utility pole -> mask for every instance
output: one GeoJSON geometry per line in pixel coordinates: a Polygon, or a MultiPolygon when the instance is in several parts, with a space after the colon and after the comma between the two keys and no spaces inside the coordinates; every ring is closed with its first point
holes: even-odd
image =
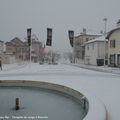
{"type": "MultiPolygon", "coordinates": [[[[107,23],[107,18],[105,18],[103,19],[104,23],[104,38],[106,35],[107,23]]],[[[105,48],[104,53],[104,66],[105,68],[106,58],[106,38],[104,41],[104,50],[105,48]]]]}

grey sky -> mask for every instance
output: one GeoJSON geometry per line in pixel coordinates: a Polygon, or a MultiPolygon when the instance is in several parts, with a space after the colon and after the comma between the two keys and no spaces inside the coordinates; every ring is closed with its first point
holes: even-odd
{"type": "Polygon", "coordinates": [[[67,30],[71,29],[75,31],[75,35],[77,35],[81,32],[83,27],[87,29],[88,31],[97,32],[104,29],[104,25],[103,18],[106,17],[108,18],[107,26],[107,30],[109,30],[113,28],[120,17],[120,12],[119,14],[120,9],[119,4],[120,6],[120,0],[0,0],[0,40],[7,41],[11,40],[12,39],[17,36],[23,39],[26,35],[26,29],[30,27],[32,28],[32,32],[36,34],[41,41],[45,42],[46,40],[46,28],[48,27],[53,28],[53,49],[58,49],[61,51],[71,50],[70,49],[67,30]]]}

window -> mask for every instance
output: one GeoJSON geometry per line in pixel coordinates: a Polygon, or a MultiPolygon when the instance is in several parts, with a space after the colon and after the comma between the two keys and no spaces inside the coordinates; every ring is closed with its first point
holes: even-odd
{"type": "Polygon", "coordinates": [[[110,40],[110,48],[115,48],[115,40],[110,40]]]}
{"type": "Polygon", "coordinates": [[[120,64],[120,54],[118,54],[117,57],[117,62],[119,66],[120,64]]]}
{"type": "Polygon", "coordinates": [[[110,55],[110,64],[115,64],[115,53],[114,55],[110,55]]]}

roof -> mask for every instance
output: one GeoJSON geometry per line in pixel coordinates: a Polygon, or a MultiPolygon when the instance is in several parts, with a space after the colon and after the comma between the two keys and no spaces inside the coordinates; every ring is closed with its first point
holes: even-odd
{"type": "Polygon", "coordinates": [[[110,31],[106,37],[106,39],[109,39],[113,32],[118,31],[116,30],[120,30],[120,27],[119,27],[117,28],[116,28],[110,31]]]}
{"type": "Polygon", "coordinates": [[[109,41],[105,39],[105,36],[100,36],[102,37],[98,37],[85,43],[86,44],[88,44],[94,42],[100,42],[109,41]]]}
{"type": "Polygon", "coordinates": [[[74,36],[76,37],[85,36],[99,36],[103,35],[97,32],[89,31],[84,32],[86,33],[82,32],[78,35],[74,36]]]}
{"type": "Polygon", "coordinates": [[[91,34],[87,33],[85,34],[81,34],[77,36],[74,37],[76,38],[82,36],[102,36],[99,34],[91,34]]]}

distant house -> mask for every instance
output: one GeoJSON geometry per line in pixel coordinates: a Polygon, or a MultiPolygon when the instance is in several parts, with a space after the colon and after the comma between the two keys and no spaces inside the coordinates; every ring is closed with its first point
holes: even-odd
{"type": "Polygon", "coordinates": [[[15,56],[16,60],[27,60],[27,56],[29,55],[28,52],[28,48],[26,44],[24,44],[24,42],[20,39],[17,37],[15,37],[15,38],[10,41],[11,42],[6,42],[6,53],[11,54],[13,54],[15,56]]]}
{"type": "Polygon", "coordinates": [[[104,65],[104,57],[105,59],[106,58],[107,61],[107,57],[108,55],[107,56],[108,46],[107,48],[108,44],[107,41],[104,36],[101,37],[99,37],[95,39],[89,41],[85,43],[85,64],[92,65],[96,65],[100,66],[104,65]],[[105,56],[105,52],[106,53],[106,57],[105,56]]]}
{"type": "MultiPolygon", "coordinates": [[[[30,59],[30,49],[28,45],[27,39],[23,40],[22,40],[17,37],[15,37],[15,38],[10,41],[11,42],[6,42],[6,54],[9,54],[9,56],[12,55],[14,55],[17,61],[22,61],[20,60],[24,61],[22,60],[26,61],[30,59]]],[[[32,43],[31,56],[31,60],[34,62],[38,62],[39,60],[43,55],[44,51],[44,47],[43,47],[41,42],[36,39],[35,36],[32,36],[32,43]]]]}
{"type": "Polygon", "coordinates": [[[3,64],[14,63],[15,61],[15,56],[11,53],[6,53],[6,44],[2,41],[0,41],[0,61],[1,59],[3,64]]]}
{"type": "Polygon", "coordinates": [[[7,64],[15,63],[16,62],[16,58],[15,58],[14,54],[10,53],[4,53],[3,57],[2,58],[2,63],[7,64]]]}
{"type": "Polygon", "coordinates": [[[13,54],[15,53],[15,49],[13,43],[9,42],[7,42],[5,43],[6,47],[6,51],[4,52],[8,53],[13,54]]]}
{"type": "Polygon", "coordinates": [[[117,23],[117,28],[114,29],[110,31],[106,38],[107,40],[108,38],[108,43],[109,49],[108,50],[109,62],[108,60],[109,66],[114,66],[119,67],[120,65],[120,19],[117,23]]]}
{"type": "Polygon", "coordinates": [[[41,42],[36,39],[33,39],[32,42],[32,54],[31,58],[32,56],[32,61],[37,62],[42,58],[44,53],[44,49],[41,42]]]}
{"type": "Polygon", "coordinates": [[[84,60],[85,54],[85,43],[90,40],[94,39],[101,36],[101,35],[96,34],[92,33],[90,33],[86,32],[86,29],[83,29],[83,32],[79,35],[74,37],[73,45],[73,49],[74,61],[75,63],[79,63],[79,62],[84,60]]]}

